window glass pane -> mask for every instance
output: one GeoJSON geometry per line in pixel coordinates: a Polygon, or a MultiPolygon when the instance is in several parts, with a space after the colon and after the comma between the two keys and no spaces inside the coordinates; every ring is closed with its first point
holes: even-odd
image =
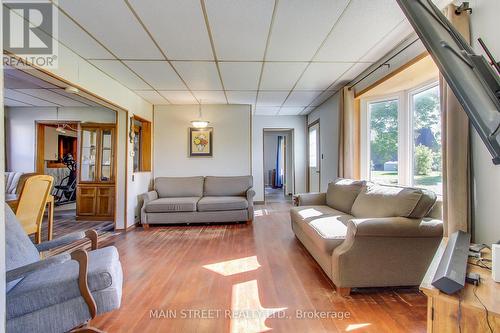
{"type": "Polygon", "coordinates": [[[433,191],[438,195],[442,195],[441,151],[441,122],[440,113],[439,90],[438,85],[413,95],[411,99],[413,113],[412,117],[413,137],[413,185],[419,187],[427,188],[433,191]]]}
{"type": "Polygon", "coordinates": [[[141,132],[142,132],[140,128],[136,128],[134,131],[135,134],[133,144],[134,156],[133,160],[134,168],[134,172],[138,172],[140,171],[141,151],[141,132]]]}
{"type": "Polygon", "coordinates": [[[316,129],[313,129],[309,131],[309,167],[313,168],[317,167],[317,141],[316,143],[317,134],[316,129]]]}
{"type": "Polygon", "coordinates": [[[370,103],[368,105],[370,124],[369,134],[370,146],[370,180],[379,183],[394,184],[398,183],[398,100],[389,100],[370,103]]]}

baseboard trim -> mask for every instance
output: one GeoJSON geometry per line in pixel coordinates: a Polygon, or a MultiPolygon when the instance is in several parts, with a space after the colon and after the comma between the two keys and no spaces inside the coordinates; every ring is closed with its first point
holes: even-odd
{"type": "Polygon", "coordinates": [[[254,204],[263,205],[265,204],[265,201],[254,201],[254,204]]]}

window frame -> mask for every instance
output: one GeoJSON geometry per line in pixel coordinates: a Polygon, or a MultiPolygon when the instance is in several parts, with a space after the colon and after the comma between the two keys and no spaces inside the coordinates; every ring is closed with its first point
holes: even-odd
{"type": "Polygon", "coordinates": [[[360,175],[362,179],[371,180],[370,159],[370,118],[369,105],[372,103],[394,100],[398,100],[398,184],[406,186],[415,186],[413,177],[414,163],[413,154],[414,156],[414,136],[413,123],[414,113],[413,96],[431,88],[439,87],[439,80],[436,78],[432,78],[411,88],[392,93],[382,95],[372,96],[360,99],[361,110],[360,121],[360,175]]]}

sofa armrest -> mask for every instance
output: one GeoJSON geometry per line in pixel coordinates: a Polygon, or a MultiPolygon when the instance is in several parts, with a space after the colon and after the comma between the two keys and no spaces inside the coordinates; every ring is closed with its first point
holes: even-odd
{"type": "Polygon", "coordinates": [[[146,211],[145,209],[148,202],[158,199],[158,193],[154,190],[142,194],[141,196],[143,203],[142,202],[141,213],[141,224],[146,225],[148,224],[146,211]]]}
{"type": "Polygon", "coordinates": [[[154,190],[142,194],[143,204],[144,205],[151,201],[158,199],[158,193],[154,190]]]}
{"type": "Polygon", "coordinates": [[[256,193],[255,192],[253,188],[251,188],[247,190],[246,194],[246,198],[248,202],[248,204],[253,206],[253,199],[256,193]]]}
{"type": "Polygon", "coordinates": [[[89,229],[84,232],[74,232],[64,236],[58,238],[54,240],[43,242],[39,244],[35,245],[35,246],[39,252],[47,251],[57,247],[73,243],[73,242],[87,238],[91,241],[91,250],[94,250],[98,248],[98,236],[97,232],[93,229],[89,229]]]}
{"type": "Polygon", "coordinates": [[[326,205],[326,193],[301,193],[303,194],[299,194],[295,195],[295,200],[298,206],[320,205],[326,205]]]}
{"type": "Polygon", "coordinates": [[[443,225],[442,221],[434,219],[413,219],[402,217],[392,217],[388,218],[375,218],[351,219],[348,223],[348,230],[347,235],[357,237],[396,237],[400,238],[419,237],[431,238],[438,237],[443,237],[443,225]]]}

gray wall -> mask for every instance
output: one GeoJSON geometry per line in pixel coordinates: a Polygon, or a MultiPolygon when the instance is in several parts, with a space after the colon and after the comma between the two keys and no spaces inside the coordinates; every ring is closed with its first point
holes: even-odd
{"type": "Polygon", "coordinates": [[[308,115],[308,124],[310,124],[318,119],[320,120],[320,152],[322,156],[320,168],[320,187],[321,191],[326,191],[328,183],[332,181],[337,177],[338,165],[339,124],[339,104],[340,94],[336,93],[321,105],[308,115]]]}
{"type": "MultiPolygon", "coordinates": [[[[472,137],[473,169],[474,209],[473,224],[474,242],[490,244],[500,240],[500,166],[495,166],[491,161],[491,156],[487,151],[483,143],[474,130],[472,137]]],[[[471,25],[473,45],[476,52],[482,52],[480,47],[477,42],[477,37],[481,36],[498,62],[500,59],[500,39],[498,35],[498,13],[500,13],[500,1],[484,0],[472,0],[471,4],[473,11],[471,18],[471,25]]]]}

